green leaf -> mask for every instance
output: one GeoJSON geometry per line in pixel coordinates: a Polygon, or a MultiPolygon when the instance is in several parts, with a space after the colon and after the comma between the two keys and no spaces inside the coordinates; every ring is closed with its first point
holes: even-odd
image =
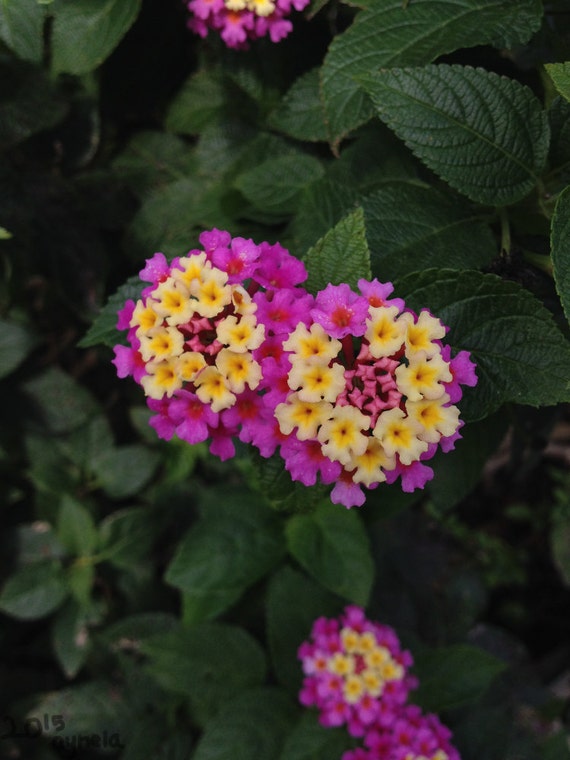
{"type": "Polygon", "coordinates": [[[543,10],[539,0],[520,0],[515,3],[510,0],[414,0],[404,8],[401,0],[373,0],[367,10],[358,14],[352,26],[333,40],[322,69],[322,96],[324,103],[330,141],[336,146],[344,136],[371,117],[373,113],[368,99],[356,82],[357,77],[380,67],[415,66],[430,63],[438,57],[461,48],[490,44],[500,47],[507,47],[526,42],[540,26],[543,10]]]}
{"type": "Polygon", "coordinates": [[[138,649],[142,640],[170,631],[178,626],[178,619],[173,615],[162,612],[150,612],[146,613],[139,613],[125,616],[106,628],[99,634],[99,638],[113,649],[138,649]]]}
{"type": "Polygon", "coordinates": [[[37,339],[35,335],[22,325],[4,320],[0,320],[0,378],[7,376],[28,356],[37,344],[37,339]]]}
{"type": "Polygon", "coordinates": [[[429,489],[433,502],[438,510],[448,510],[468,495],[478,482],[485,464],[493,453],[497,450],[507,431],[507,420],[504,414],[499,412],[487,419],[467,425],[461,429],[461,439],[456,443],[453,451],[446,453],[439,451],[429,463],[435,473],[434,478],[429,484],[429,489]]]}
{"type": "Polygon", "coordinates": [[[18,562],[21,565],[29,564],[44,560],[60,559],[65,555],[65,550],[52,527],[48,522],[36,521],[32,523],[20,525],[15,528],[15,540],[18,562]]]}
{"type": "Polygon", "coordinates": [[[90,638],[87,623],[89,613],[77,603],[70,600],[57,614],[54,620],[51,633],[53,646],[55,655],[67,678],[74,678],[81,669],[86,660],[90,647],[90,638]]]}
{"type": "Polygon", "coordinates": [[[188,697],[196,720],[202,725],[230,698],[248,688],[262,684],[265,674],[265,657],[260,645],[242,628],[219,624],[203,624],[185,628],[180,628],[142,640],[140,650],[148,659],[145,670],[152,675],[165,690],[188,697]]]}
{"type": "Polygon", "coordinates": [[[306,154],[300,153],[269,159],[238,176],[234,184],[257,209],[267,213],[279,215],[287,215],[293,213],[298,207],[300,194],[303,189],[323,176],[324,170],[319,160],[306,154]]]}
{"type": "Polygon", "coordinates": [[[128,569],[147,558],[155,538],[156,525],[154,516],[148,508],[142,507],[133,507],[116,511],[104,519],[99,525],[100,537],[100,554],[117,567],[128,569]]]}
{"type": "Polygon", "coordinates": [[[278,681],[294,695],[300,690],[302,679],[302,671],[296,654],[301,643],[308,638],[314,620],[321,616],[335,616],[342,611],[342,601],[300,572],[284,565],[270,581],[266,600],[267,632],[273,667],[278,681]]]}
{"type": "Polygon", "coordinates": [[[54,433],[63,433],[68,432],[87,422],[89,418],[97,413],[98,409],[96,402],[84,387],[75,382],[69,375],[54,366],[42,373],[37,375],[24,384],[23,388],[28,396],[35,402],[48,429],[54,433]]]}
{"type": "Polygon", "coordinates": [[[165,126],[167,130],[180,134],[195,135],[200,134],[207,125],[216,123],[223,110],[225,102],[225,93],[221,76],[217,73],[208,69],[204,69],[197,72],[187,79],[183,86],[171,103],[166,116],[165,126]]]}
{"type": "Polygon", "coordinates": [[[0,60],[0,149],[4,149],[22,142],[31,136],[53,126],[64,117],[67,107],[63,99],[41,69],[31,64],[4,56],[0,60]]]}
{"type": "Polygon", "coordinates": [[[566,62],[564,63],[555,63],[545,64],[545,67],[555,86],[559,93],[568,101],[570,101],[570,62],[566,62]]]}
{"type": "Polygon", "coordinates": [[[557,202],[552,220],[551,235],[551,253],[554,277],[557,291],[559,295],[568,321],[570,322],[570,187],[567,187],[560,195],[557,202]]]}
{"type": "Polygon", "coordinates": [[[305,73],[299,77],[286,94],[281,102],[269,117],[269,125],[288,136],[301,140],[314,142],[321,141],[327,141],[328,135],[319,89],[319,69],[315,68],[305,73]]]}
{"type": "Polygon", "coordinates": [[[60,508],[57,528],[58,538],[72,556],[87,556],[93,553],[98,543],[97,531],[92,516],[84,506],[70,496],[64,495],[60,508]]]}
{"type": "Polygon", "coordinates": [[[98,67],[112,52],[138,16],[142,0],[75,0],[71,3],[66,0],[54,0],[50,10],[54,16],[51,41],[52,53],[52,65],[54,73],[84,74],[98,67]]]}
{"type": "Polygon", "coordinates": [[[234,492],[233,497],[229,496],[224,511],[210,515],[190,529],[179,545],[175,555],[166,572],[165,580],[182,591],[184,595],[184,612],[185,622],[194,622],[215,617],[236,602],[245,590],[271,570],[281,559],[285,550],[280,521],[262,504],[257,504],[254,494],[234,492]]]}
{"type": "Polygon", "coordinates": [[[290,553],[309,574],[329,590],[357,604],[366,605],[373,583],[374,569],[368,538],[357,512],[345,510],[327,501],[311,514],[294,516],[289,522],[286,529],[287,542],[290,553]]]}
{"type": "Polygon", "coordinates": [[[467,645],[460,644],[432,650],[416,656],[414,669],[420,681],[419,689],[414,693],[414,699],[425,711],[436,712],[452,709],[475,701],[485,692],[497,675],[505,669],[505,663],[481,649],[467,645]]]}
{"type": "Polygon", "coordinates": [[[427,307],[451,329],[446,338],[454,352],[469,350],[477,366],[478,383],[475,389],[466,389],[460,405],[463,419],[477,420],[490,414],[508,401],[535,406],[556,404],[570,399],[570,346],[554,323],[551,315],[535,297],[516,283],[502,280],[494,275],[468,271],[428,270],[422,273],[411,274],[396,283],[396,294],[405,298],[407,305],[416,311],[427,307]]]}
{"type": "Polygon", "coordinates": [[[320,724],[315,713],[306,711],[287,738],[281,754],[278,760],[331,760],[331,758],[341,758],[344,752],[354,746],[348,733],[342,728],[325,727],[320,724]]]}
{"type": "Polygon", "coordinates": [[[180,180],[196,169],[196,160],[192,147],[184,140],[175,135],[152,131],[142,131],[134,135],[125,148],[112,163],[113,172],[121,181],[126,182],[132,191],[140,198],[146,197],[149,192],[174,181],[180,180]]]}
{"type": "Polygon", "coordinates": [[[132,444],[108,449],[100,453],[92,462],[92,469],[98,480],[101,487],[107,495],[114,499],[120,500],[136,494],[142,490],[153,478],[160,463],[160,454],[142,444],[132,444]]]}
{"type": "Polygon", "coordinates": [[[370,254],[367,241],[364,220],[364,214],[362,208],[358,208],[343,219],[309,250],[304,258],[306,263],[309,275],[305,286],[309,291],[314,293],[330,284],[337,284],[346,283],[356,289],[359,278],[370,278],[370,254]]]}
{"type": "Polygon", "coordinates": [[[73,597],[83,609],[89,608],[92,603],[92,591],[95,579],[95,568],[92,562],[78,559],[69,566],[66,571],[66,582],[73,597]]]}
{"type": "Polygon", "coordinates": [[[417,68],[385,70],[359,79],[370,96],[379,116],[428,167],[461,193],[480,203],[498,206],[514,203],[530,193],[546,163],[549,143],[549,132],[547,115],[530,89],[518,83],[482,69],[442,64],[417,68]]]}
{"type": "Polygon", "coordinates": [[[22,59],[40,63],[43,53],[43,29],[46,11],[36,0],[0,0],[0,39],[18,56],[22,59]]]}
{"type": "Polygon", "coordinates": [[[414,271],[438,266],[453,269],[475,269],[489,264],[497,253],[497,245],[489,227],[482,218],[482,213],[460,200],[440,192],[435,189],[407,183],[390,183],[362,200],[366,224],[366,233],[370,248],[373,274],[382,281],[389,281],[414,271]]]}
{"type": "Polygon", "coordinates": [[[59,561],[42,561],[21,567],[9,577],[0,594],[0,610],[20,620],[33,620],[41,618],[49,614],[59,607],[67,595],[67,590],[61,565],[59,561]]]}
{"type": "MultiPolygon", "coordinates": [[[[103,741],[103,733],[107,736],[107,748],[116,749],[128,743],[129,735],[134,728],[132,713],[121,692],[117,686],[102,680],[93,680],[85,684],[47,693],[41,697],[29,714],[38,715],[62,716],[62,723],[53,722],[53,726],[46,734],[51,737],[54,747],[59,746],[53,741],[57,738],[62,740],[66,737],[77,737],[81,735],[99,735],[103,741]]],[[[61,747],[65,750],[65,743],[61,747]]]]}
{"type": "Polygon", "coordinates": [[[110,297],[83,338],[78,343],[79,348],[85,348],[99,344],[103,344],[113,348],[119,341],[120,335],[117,330],[118,311],[123,308],[127,300],[131,299],[136,302],[140,297],[144,285],[137,275],[128,279],[126,283],[119,288],[117,292],[110,297]]]}
{"type": "Polygon", "coordinates": [[[278,760],[283,745],[296,715],[295,707],[282,693],[275,689],[266,688],[246,692],[223,706],[219,713],[209,721],[193,756],[193,760],[261,760],[278,760]]]}

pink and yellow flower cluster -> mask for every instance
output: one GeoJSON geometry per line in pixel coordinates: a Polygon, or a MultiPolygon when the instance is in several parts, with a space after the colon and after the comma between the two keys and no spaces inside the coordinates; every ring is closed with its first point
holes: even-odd
{"type": "Polygon", "coordinates": [[[160,436],[169,440],[174,434],[191,444],[211,439],[210,450],[225,460],[235,454],[234,437],[257,447],[264,458],[278,451],[292,478],[306,485],[334,483],[330,499],[347,507],[364,504],[364,490],[400,479],[405,492],[424,486],[434,473],[426,463],[438,449],[452,450],[462,424],[456,404],[462,396],[461,385],[476,385],[474,366],[465,350],[452,358],[449,346],[442,342],[447,328],[425,309],[415,315],[401,299],[391,298],[392,285],[360,279],[357,293],[346,284],[329,285],[313,297],[300,285],[307,277],[305,266],[278,244],[257,244],[216,229],[200,235],[201,247],[168,263],[162,253],[154,254],[140,274],[142,280],[149,283],[136,303],[130,300],[120,312],[118,328],[127,330],[128,346],[117,345],[114,360],[120,377],[132,376],[143,386],[149,407],[157,414],[150,420],[160,436]]]}
{"type": "Polygon", "coordinates": [[[302,11],[308,4],[310,0],[191,0],[186,4],[192,15],[188,23],[189,28],[203,38],[207,36],[210,30],[219,33],[227,47],[237,49],[246,49],[249,41],[268,36],[274,44],[289,35],[293,28],[289,16],[293,10],[302,11]]]}
{"type": "Polygon", "coordinates": [[[326,727],[345,726],[351,736],[362,739],[362,746],[344,753],[342,760],[460,760],[458,752],[450,743],[451,733],[434,714],[424,715],[418,707],[408,702],[409,692],[417,686],[417,679],[409,673],[413,662],[410,652],[401,649],[396,633],[388,626],[368,620],[360,607],[348,606],[338,619],[319,618],[314,623],[309,640],[302,644],[298,653],[305,676],[299,698],[304,706],[318,708],[320,723],[326,727]]]}

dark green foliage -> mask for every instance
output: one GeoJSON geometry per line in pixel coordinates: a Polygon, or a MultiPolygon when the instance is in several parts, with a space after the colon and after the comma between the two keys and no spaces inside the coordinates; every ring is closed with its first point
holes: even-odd
{"type": "Polygon", "coordinates": [[[277,45],[262,39],[248,50],[228,51],[212,34],[205,42],[186,30],[187,10],[179,0],[5,0],[0,5],[0,445],[2,673],[2,756],[49,760],[71,756],[69,742],[94,737],[100,744],[76,749],[84,760],[337,760],[355,743],[344,729],[326,729],[296,700],[303,678],[297,651],[318,616],[336,617],[348,603],[365,605],[371,618],[393,626],[414,659],[420,686],[411,698],[425,710],[442,712],[463,760],[562,760],[567,757],[568,604],[570,591],[568,442],[570,274],[570,4],[564,0],[376,0],[342,3],[314,0],[306,13],[293,15],[294,33],[277,45]],[[126,339],[116,329],[118,308],[141,297],[138,272],[157,250],[171,258],[199,247],[198,234],[213,226],[258,241],[280,242],[307,264],[309,291],[376,276],[417,312],[427,307],[448,326],[452,353],[471,351],[479,381],[459,402],[463,426],[454,451],[433,458],[434,479],[413,494],[384,483],[368,492],[365,506],[351,511],[329,502],[330,486],[293,484],[278,455],[252,458],[241,444],[233,461],[219,462],[206,446],[158,439],[139,385],[117,378],[110,348],[126,339]],[[37,738],[8,731],[37,719],[43,728],[37,738]]]}

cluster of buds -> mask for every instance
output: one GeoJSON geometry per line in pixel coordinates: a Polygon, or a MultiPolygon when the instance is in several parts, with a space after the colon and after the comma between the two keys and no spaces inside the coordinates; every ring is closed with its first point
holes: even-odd
{"type": "Polygon", "coordinates": [[[330,500],[349,507],[365,503],[363,488],[374,488],[381,482],[393,483],[399,476],[405,492],[423,487],[434,473],[426,463],[438,449],[452,450],[462,424],[457,406],[463,385],[476,385],[474,366],[465,350],[451,358],[450,347],[441,343],[447,328],[425,309],[416,315],[399,299],[390,297],[393,285],[359,280],[357,293],[347,285],[331,285],[313,296],[300,286],[308,276],[304,265],[278,244],[257,244],[216,229],[199,236],[202,247],[168,263],[161,252],[150,258],[139,276],[147,285],[136,303],[129,301],[119,313],[118,329],[126,329],[128,345],[115,346],[115,363],[120,377],[132,376],[142,386],[153,415],[150,422],[162,439],[175,435],[191,444],[210,440],[210,451],[225,460],[235,454],[234,436],[257,447],[264,458],[278,451],[292,478],[306,485],[334,483],[330,500]]]}
{"type": "Polygon", "coordinates": [[[293,28],[289,16],[292,10],[301,11],[308,5],[309,0],[190,0],[187,6],[192,15],[188,25],[191,30],[204,38],[210,30],[218,32],[227,47],[237,49],[246,49],[249,41],[268,36],[274,44],[289,35],[293,28]]]}
{"type": "Polygon", "coordinates": [[[309,640],[302,644],[298,653],[305,676],[299,698],[304,706],[318,708],[320,722],[324,727],[345,726],[351,736],[362,739],[363,746],[345,753],[342,760],[460,760],[458,752],[450,743],[451,733],[434,714],[424,715],[418,707],[408,702],[409,692],[417,686],[417,679],[408,672],[413,663],[410,652],[402,650],[393,628],[367,620],[363,609],[349,605],[339,619],[318,618],[314,623],[309,640]]]}

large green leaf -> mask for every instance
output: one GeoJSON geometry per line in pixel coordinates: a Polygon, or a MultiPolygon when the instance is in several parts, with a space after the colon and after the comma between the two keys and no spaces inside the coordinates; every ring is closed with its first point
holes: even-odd
{"type": "Polygon", "coordinates": [[[136,302],[140,297],[143,284],[138,276],[132,276],[108,300],[83,338],[77,344],[82,348],[103,344],[111,347],[119,343],[120,335],[117,330],[118,311],[123,308],[127,300],[131,299],[136,302]]]}
{"type": "Polygon", "coordinates": [[[414,66],[429,63],[439,56],[461,48],[487,44],[506,47],[526,42],[539,27],[543,11],[540,0],[413,0],[405,7],[401,0],[372,0],[368,8],[358,15],[353,25],[344,33],[336,37],[331,45],[322,70],[322,94],[331,143],[336,144],[349,132],[371,117],[373,113],[366,95],[358,86],[356,78],[379,67],[414,66]]]}
{"type": "Polygon", "coordinates": [[[280,521],[262,504],[258,502],[253,494],[239,491],[229,496],[226,508],[198,522],[183,538],[166,572],[165,578],[168,583],[180,589],[184,593],[185,621],[190,622],[213,618],[236,602],[247,588],[262,577],[280,561],[285,549],[280,521]]]}
{"type": "Polygon", "coordinates": [[[78,557],[89,556],[96,548],[98,541],[97,531],[92,517],[88,509],[78,501],[67,495],[63,496],[58,518],[58,538],[70,554],[78,557]]]}
{"type": "Polygon", "coordinates": [[[30,330],[19,324],[10,321],[0,320],[0,378],[4,377],[14,370],[26,357],[33,349],[37,343],[37,338],[30,330]]]}
{"type": "Polygon", "coordinates": [[[269,122],[271,126],[284,133],[299,140],[314,141],[326,141],[328,137],[324,114],[319,92],[319,69],[313,69],[299,77],[284,97],[282,101],[270,117],[269,122]]]}
{"type": "Polygon", "coordinates": [[[268,589],[266,602],[267,632],[273,667],[278,680],[295,695],[301,686],[302,672],[297,655],[297,651],[301,643],[308,638],[314,619],[324,615],[333,617],[341,612],[342,604],[341,600],[310,579],[303,573],[284,565],[272,578],[268,589]]]}
{"type": "Polygon", "coordinates": [[[469,350],[477,366],[478,383],[475,389],[468,388],[460,405],[463,418],[474,420],[487,416],[508,401],[535,406],[552,404],[570,400],[570,346],[554,323],[551,315],[534,296],[516,283],[502,280],[494,275],[468,271],[428,270],[422,273],[411,274],[397,282],[396,291],[415,312],[426,306],[451,329],[445,340],[450,343],[454,351],[469,350]]]}
{"type": "Polygon", "coordinates": [[[265,660],[263,651],[258,643],[242,628],[218,624],[204,624],[185,628],[179,628],[144,639],[140,642],[141,651],[149,658],[146,669],[165,690],[187,696],[191,703],[196,719],[202,724],[218,710],[221,704],[242,690],[262,684],[265,673],[265,660]]]}
{"type": "Polygon", "coordinates": [[[419,689],[414,695],[414,700],[426,710],[436,712],[457,707],[476,700],[488,688],[495,677],[506,667],[505,663],[481,649],[466,645],[455,645],[430,651],[415,657],[415,669],[420,681],[419,689]]]}
{"type": "Polygon", "coordinates": [[[429,168],[466,196],[483,204],[501,206],[518,201],[533,189],[545,164],[548,152],[549,132],[547,116],[531,90],[517,82],[480,69],[442,64],[416,68],[387,70],[368,75],[360,80],[371,97],[378,114],[429,168]]]}
{"type": "Polygon", "coordinates": [[[107,495],[114,499],[122,499],[134,495],[143,489],[153,477],[160,463],[160,455],[155,451],[142,444],[130,444],[122,446],[110,448],[100,453],[91,463],[92,472],[96,475],[100,485],[107,495]]]}
{"type": "Polygon", "coordinates": [[[358,208],[353,212],[345,217],[307,252],[304,258],[308,268],[308,277],[305,287],[311,292],[315,292],[326,287],[329,283],[334,284],[346,283],[356,289],[359,278],[370,278],[370,254],[367,241],[364,220],[364,214],[362,208],[358,208]]]}
{"type": "Polygon", "coordinates": [[[481,212],[455,198],[428,187],[407,183],[390,183],[362,201],[366,224],[366,233],[370,248],[373,274],[381,280],[390,280],[414,271],[437,266],[461,269],[475,269],[490,263],[497,252],[497,246],[489,227],[483,218],[481,212]]]}
{"type": "Polygon", "coordinates": [[[209,721],[193,756],[194,760],[277,760],[296,715],[295,705],[276,689],[265,688],[245,692],[230,702],[226,703],[217,715],[209,721]]]}
{"type": "Polygon", "coordinates": [[[0,39],[20,58],[40,63],[43,53],[43,28],[46,12],[45,7],[36,0],[0,0],[0,39]]]}
{"type": "Polygon", "coordinates": [[[54,366],[42,373],[36,375],[24,385],[25,392],[35,402],[48,429],[55,433],[68,432],[87,422],[98,410],[95,400],[84,387],[78,383],[69,375],[54,366]]]}
{"type": "Polygon", "coordinates": [[[353,746],[353,742],[347,731],[339,727],[334,728],[322,726],[318,721],[316,713],[306,711],[288,736],[278,760],[331,760],[331,758],[341,758],[344,752],[353,746]]]}
{"type": "Polygon", "coordinates": [[[170,105],[167,113],[165,126],[170,131],[181,134],[198,135],[208,124],[215,124],[222,114],[225,101],[225,94],[221,75],[209,69],[204,69],[195,73],[187,80],[170,105]]]}
{"type": "Polygon", "coordinates": [[[240,175],[235,181],[235,185],[256,208],[267,213],[281,215],[287,215],[295,211],[298,206],[299,196],[303,189],[323,176],[324,170],[320,161],[313,157],[302,153],[298,153],[269,159],[240,175]]]}
{"type": "Polygon", "coordinates": [[[311,514],[297,515],[290,519],[286,531],[289,552],[311,576],[328,589],[349,600],[362,605],[366,604],[372,587],[374,571],[368,538],[357,512],[346,510],[327,501],[311,514]]]}
{"type": "Polygon", "coordinates": [[[59,607],[67,595],[67,590],[60,561],[50,560],[23,566],[10,576],[3,588],[0,597],[0,610],[16,618],[23,620],[33,620],[46,616],[59,607]]]}
{"type": "Polygon", "coordinates": [[[134,22],[139,12],[142,0],[68,0],[54,0],[50,9],[54,16],[51,40],[53,69],[55,73],[84,74],[98,67],[111,53],[134,22]]]}
{"type": "Polygon", "coordinates": [[[546,64],[545,68],[553,81],[559,93],[568,101],[570,101],[570,62],[566,62],[564,63],[556,63],[546,64]]]}
{"type": "Polygon", "coordinates": [[[570,187],[567,187],[559,196],[552,221],[551,242],[551,255],[556,286],[567,318],[570,322],[570,187]]]}

